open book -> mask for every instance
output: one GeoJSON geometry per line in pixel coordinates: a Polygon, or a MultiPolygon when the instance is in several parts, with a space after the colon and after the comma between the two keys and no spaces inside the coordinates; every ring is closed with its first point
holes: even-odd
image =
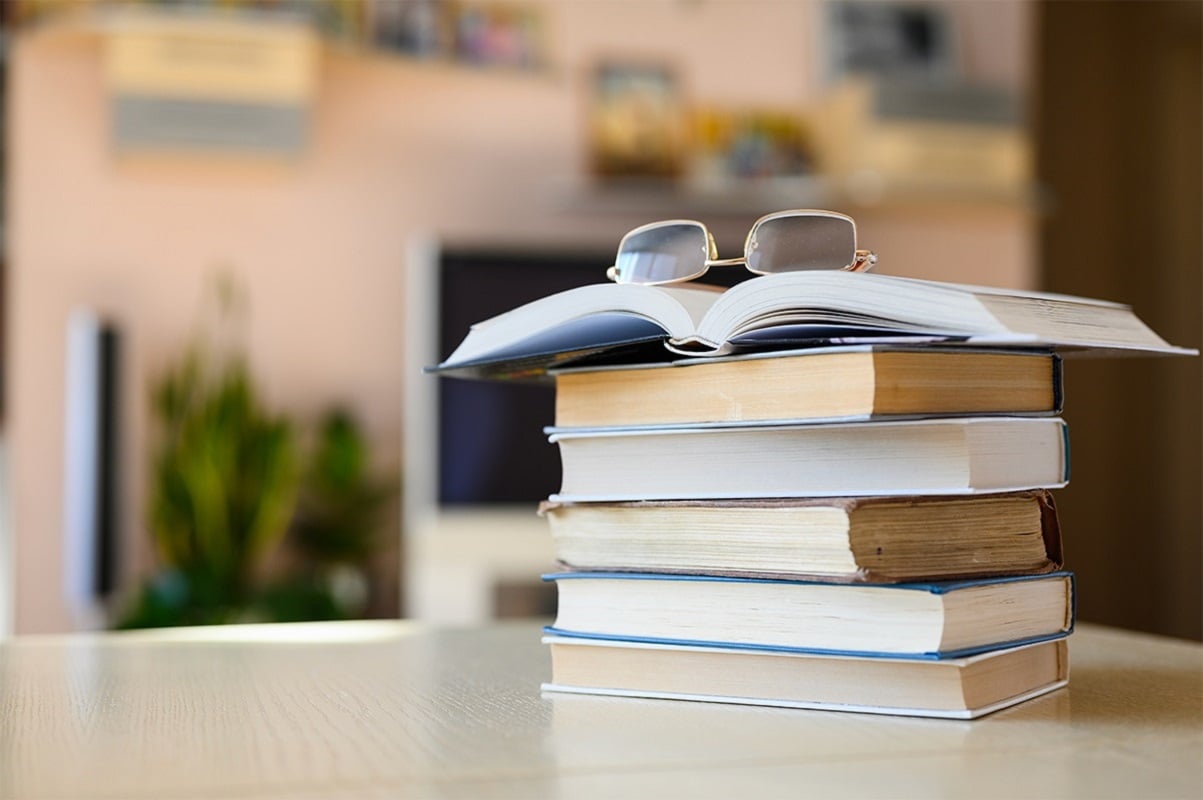
{"type": "Polygon", "coordinates": [[[943,283],[881,275],[835,271],[777,273],[751,279],[725,291],[695,285],[659,286],[596,284],[557,293],[474,325],[458,348],[434,370],[486,377],[538,375],[558,365],[649,360],[649,353],[659,353],[657,360],[668,360],[673,355],[704,356],[838,344],[897,344],[920,343],[1189,354],[1196,352],[1171,346],[1140,320],[1128,306],[1086,298],[943,283]]]}

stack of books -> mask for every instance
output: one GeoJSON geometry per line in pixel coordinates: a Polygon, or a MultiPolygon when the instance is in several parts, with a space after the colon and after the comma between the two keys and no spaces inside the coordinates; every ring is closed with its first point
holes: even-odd
{"type": "Polygon", "coordinates": [[[1175,351],[1122,306],[1047,295],[1027,295],[848,273],[790,273],[756,278],[702,304],[699,290],[602,285],[554,296],[477,326],[440,370],[487,377],[540,375],[560,363],[576,367],[556,371],[556,420],[549,437],[562,454],[562,489],[543,505],[563,571],[553,576],[559,599],[556,623],[545,630],[554,666],[547,690],[930,716],[973,718],[1056,689],[1068,681],[1067,638],[1074,624],[1074,578],[1062,568],[1060,532],[1050,490],[1066,484],[1069,471],[1067,429],[1061,418],[1061,349],[1175,351]],[[649,344],[698,357],[649,364],[649,344]]]}
{"type": "Polygon", "coordinates": [[[563,457],[563,490],[544,505],[564,572],[556,575],[559,614],[549,634],[554,690],[932,715],[975,716],[1051,690],[1067,681],[1065,638],[1073,626],[1072,577],[1061,566],[1059,529],[1049,489],[1065,484],[1068,468],[1064,423],[1060,419],[1060,360],[1055,354],[857,347],[694,362],[670,366],[563,372],[557,376],[557,419],[551,434],[563,457]]]}

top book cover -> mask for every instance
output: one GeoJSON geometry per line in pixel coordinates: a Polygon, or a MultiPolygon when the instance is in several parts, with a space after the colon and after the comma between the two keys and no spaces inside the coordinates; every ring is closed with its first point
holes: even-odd
{"type": "Polygon", "coordinates": [[[538,379],[554,368],[666,362],[681,359],[785,351],[820,346],[869,345],[1002,348],[1096,353],[1197,354],[1194,350],[1171,345],[1141,321],[1129,306],[1088,298],[929,281],[861,272],[810,270],[760,275],[725,290],[689,283],[668,286],[602,282],[553,294],[476,324],[450,356],[429,371],[463,377],[538,379]]]}
{"type": "Polygon", "coordinates": [[[768,422],[849,421],[908,416],[1049,415],[1061,412],[1063,399],[1061,358],[1053,352],[961,348],[852,346],[750,354],[743,356],[688,359],[670,364],[566,369],[555,372],[555,426],[564,427],[763,424],[768,422]]]}

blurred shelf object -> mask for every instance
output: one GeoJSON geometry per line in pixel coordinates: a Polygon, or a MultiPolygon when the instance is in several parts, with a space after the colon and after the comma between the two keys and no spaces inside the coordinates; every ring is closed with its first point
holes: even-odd
{"type": "Polygon", "coordinates": [[[1038,198],[1033,188],[1032,146],[1022,120],[1018,99],[1002,89],[964,84],[932,84],[850,79],[833,88],[812,111],[813,130],[821,170],[849,188],[853,196],[884,198],[897,191],[923,195],[962,194],[967,198],[1009,198],[1009,202],[1035,204],[1038,198]]]}
{"type": "Polygon", "coordinates": [[[127,0],[90,0],[67,2],[63,0],[5,0],[2,4],[8,7],[8,19],[18,28],[45,25],[75,25],[84,28],[115,19],[126,20],[137,18],[162,19],[166,17],[199,19],[235,23],[269,23],[275,21],[304,24],[324,39],[348,42],[362,41],[365,35],[367,0],[277,0],[273,2],[258,0],[189,0],[182,2],[167,0],[151,0],[147,2],[131,2],[127,0]]]}
{"type": "Polygon", "coordinates": [[[225,152],[282,158],[298,156],[307,142],[311,114],[317,91],[320,52],[318,36],[307,22],[299,18],[113,9],[98,20],[103,43],[106,86],[110,109],[112,147],[119,153],[174,152],[225,152]]]}
{"type": "Polygon", "coordinates": [[[359,43],[377,50],[419,59],[443,60],[474,67],[514,70],[539,70],[547,66],[547,47],[543,9],[539,5],[517,2],[488,2],[484,0],[378,0],[374,2],[358,1],[363,4],[364,34],[359,43]]]}
{"type": "Polygon", "coordinates": [[[564,179],[556,181],[553,189],[556,205],[567,211],[589,214],[640,214],[665,218],[693,215],[755,215],[785,208],[892,209],[945,206],[991,208],[1038,213],[1046,204],[1040,189],[1032,183],[1007,187],[993,187],[974,182],[890,179],[866,169],[846,177],[810,176],[750,179],[713,182],[625,179],[564,179]]]}
{"type": "Polygon", "coordinates": [[[16,27],[75,24],[83,29],[114,17],[170,17],[253,24],[278,22],[302,24],[328,45],[356,50],[369,50],[417,61],[443,61],[464,67],[498,69],[505,71],[537,71],[547,67],[545,4],[483,0],[189,0],[178,2],[171,0],[89,0],[80,3],[61,0],[0,0],[6,20],[16,27]]]}

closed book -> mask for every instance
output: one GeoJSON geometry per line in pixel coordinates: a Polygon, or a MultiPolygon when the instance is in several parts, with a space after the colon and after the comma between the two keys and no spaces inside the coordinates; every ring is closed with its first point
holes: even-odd
{"type": "Polygon", "coordinates": [[[556,559],[569,570],[588,570],[692,573],[794,578],[809,577],[843,581],[898,582],[1048,572],[1062,567],[1061,540],[1056,510],[1049,491],[954,497],[779,499],[710,501],[642,501],[623,503],[544,503],[539,510],[549,520],[556,559]]]}
{"type": "Polygon", "coordinates": [[[862,347],[825,349],[737,358],[698,359],[648,367],[579,369],[556,373],[555,425],[577,427],[822,420],[861,420],[879,417],[990,414],[1051,414],[1061,411],[1061,359],[1053,353],[945,349],[905,350],[862,347]]]}
{"type": "Polygon", "coordinates": [[[863,658],[725,648],[682,647],[623,641],[601,641],[548,635],[552,661],[552,680],[543,686],[544,691],[717,702],[928,717],[971,719],[1020,703],[1066,685],[1068,678],[1068,652],[1065,640],[1051,641],[939,661],[922,661],[888,658],[863,658]]]}
{"type": "Polygon", "coordinates": [[[1074,617],[1073,577],[1069,572],[967,581],[889,584],[857,584],[638,573],[604,573],[568,572],[546,576],[557,583],[558,603],[555,624],[547,629],[550,634],[692,646],[718,646],[863,656],[905,656],[922,659],[954,658],[1020,644],[1065,637],[1072,629],[1074,617]]]}
{"type": "Polygon", "coordinates": [[[675,428],[549,429],[550,440],[558,445],[562,464],[562,488],[552,501],[606,501],[884,495],[889,496],[976,494],[1060,487],[1068,481],[1067,429],[1060,418],[985,417],[832,424],[741,426],[675,428]]]}

